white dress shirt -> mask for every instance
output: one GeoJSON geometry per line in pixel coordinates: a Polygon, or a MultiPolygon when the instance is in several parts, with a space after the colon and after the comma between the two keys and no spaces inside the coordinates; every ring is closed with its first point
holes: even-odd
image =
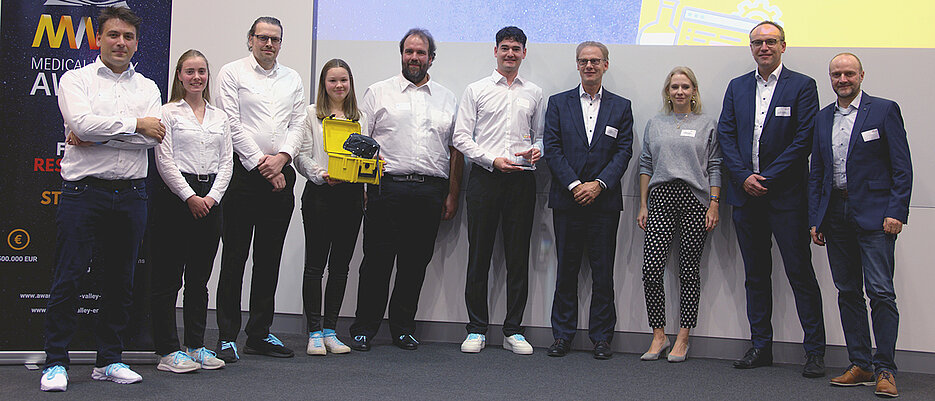
{"type": "Polygon", "coordinates": [[[758,71],[754,71],[756,82],[756,93],[755,110],[754,127],[752,149],[752,164],[754,173],[760,173],[759,158],[759,152],[760,140],[769,108],[779,76],[783,67],[781,63],[768,77],[768,79],[763,79],[758,71]]]}
{"type": "MultiPolygon", "coordinates": [[[[579,85],[579,94],[588,144],[592,142],[598,114],[600,109],[603,88],[602,86],[593,97],[584,90],[583,86],[579,85]]],[[[571,183],[567,187],[569,191],[581,184],[581,180],[576,180],[571,183]]],[[[602,188],[606,188],[606,184],[601,179],[595,179],[601,184],[602,188]]]]}
{"type": "Polygon", "coordinates": [[[400,74],[372,85],[366,91],[361,102],[360,109],[367,117],[367,125],[363,133],[374,138],[381,146],[380,154],[385,158],[385,173],[395,175],[418,174],[448,178],[450,166],[449,153],[457,103],[456,97],[450,90],[431,80],[421,86],[416,86],[400,74]]]}
{"type": "MultiPolygon", "coordinates": [[[[294,164],[297,171],[309,180],[318,185],[324,185],[326,182],[322,175],[327,172],[329,159],[324,146],[324,136],[322,126],[322,120],[317,119],[317,112],[316,105],[312,104],[307,107],[306,114],[302,130],[303,136],[301,147],[294,159],[294,164]]],[[[362,112],[359,121],[363,132],[366,125],[366,117],[362,112]]]]}
{"type": "Polygon", "coordinates": [[[229,63],[221,68],[218,81],[220,87],[219,106],[227,115],[230,122],[234,151],[238,154],[245,169],[249,171],[256,167],[262,155],[273,155],[283,152],[293,158],[301,144],[301,129],[305,114],[305,101],[302,80],[296,71],[277,63],[269,71],[262,69],[252,54],[244,58],[229,63]]]}
{"type": "Polygon", "coordinates": [[[196,193],[181,174],[185,173],[201,175],[216,174],[215,180],[207,196],[219,203],[227,188],[231,177],[233,161],[232,139],[226,114],[217,107],[207,103],[203,122],[199,123],[190,105],[184,99],[162,106],[162,121],[166,128],[166,134],[162,142],[155,150],[156,165],[160,175],[171,191],[185,201],[196,193]]]}
{"type": "Polygon", "coordinates": [[[531,148],[542,149],[542,133],[544,121],[544,102],[541,88],[518,75],[514,79],[512,85],[508,85],[505,77],[495,70],[491,75],[471,84],[466,88],[459,105],[452,140],[454,147],[464,154],[468,159],[486,169],[493,172],[493,160],[501,156],[515,163],[521,163],[522,157],[515,157],[515,153],[527,151],[531,148]]]}
{"type": "Polygon", "coordinates": [[[849,143],[854,124],[859,110],[862,93],[859,93],[855,99],[851,102],[847,108],[842,108],[835,102],[832,132],[833,180],[833,187],[839,189],[846,189],[846,161],[849,150],[849,143]]]}
{"type": "Polygon", "coordinates": [[[148,165],[146,150],[158,144],[157,140],[135,132],[137,118],[161,116],[159,106],[161,102],[159,89],[153,81],[136,72],[132,64],[122,74],[115,74],[98,57],[95,62],[79,69],[67,71],[61,78],[58,91],[58,102],[63,117],[65,139],[71,131],[81,140],[93,144],[82,146],[66,145],[65,154],[61,163],[61,177],[67,181],[76,181],[89,176],[109,180],[146,178],[148,165]]]}

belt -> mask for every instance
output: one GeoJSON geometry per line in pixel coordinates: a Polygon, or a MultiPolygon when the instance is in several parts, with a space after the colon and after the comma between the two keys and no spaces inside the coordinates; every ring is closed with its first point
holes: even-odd
{"type": "Polygon", "coordinates": [[[184,177],[193,179],[199,182],[209,182],[215,178],[217,174],[197,174],[187,173],[181,172],[184,177]]]}
{"type": "Polygon", "coordinates": [[[419,174],[397,175],[390,175],[388,174],[384,177],[389,177],[392,181],[399,182],[410,182],[421,183],[426,181],[437,180],[445,180],[444,178],[438,177],[419,174]]]}
{"type": "Polygon", "coordinates": [[[116,191],[129,189],[143,184],[144,180],[140,179],[107,180],[89,176],[75,182],[78,183],[88,185],[97,188],[116,191]]]}
{"type": "Polygon", "coordinates": [[[843,199],[847,199],[848,197],[848,193],[847,189],[841,189],[833,188],[832,191],[832,195],[835,196],[839,197],[843,199]]]}

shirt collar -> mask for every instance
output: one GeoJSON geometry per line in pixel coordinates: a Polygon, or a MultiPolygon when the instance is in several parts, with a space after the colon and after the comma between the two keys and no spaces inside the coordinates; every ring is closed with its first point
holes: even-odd
{"type": "Polygon", "coordinates": [[[263,75],[271,75],[277,71],[279,67],[278,61],[274,62],[274,65],[271,70],[268,71],[261,66],[260,66],[255,57],[252,53],[248,56],[249,64],[255,71],[263,75]]]}
{"type": "MultiPolygon", "coordinates": [[[[579,87],[579,97],[587,99],[591,99],[590,95],[585,92],[582,85],[579,84],[578,89],[579,87]]],[[[599,100],[602,98],[603,87],[601,85],[601,87],[598,91],[592,99],[599,100]]]]}
{"type": "MultiPolygon", "coordinates": [[[[108,74],[114,76],[118,76],[123,74],[117,74],[112,71],[106,64],[104,64],[99,55],[95,60],[93,64],[95,65],[98,72],[104,71],[108,74]]],[[[135,75],[135,69],[132,61],[124,72],[129,76],[135,75]]]]}
{"type": "Polygon", "coordinates": [[[862,97],[862,90],[851,102],[847,108],[841,108],[835,100],[835,107],[837,112],[843,115],[849,114],[854,110],[858,110],[860,106],[860,102],[862,97]]]}
{"type": "Polygon", "coordinates": [[[401,93],[405,92],[407,89],[411,88],[414,90],[423,90],[427,91],[430,96],[432,93],[431,86],[432,82],[430,76],[427,82],[421,86],[416,86],[415,84],[408,80],[401,73],[396,76],[397,84],[398,88],[401,93]]]}
{"type": "Polygon", "coordinates": [[[781,62],[775,70],[771,72],[767,80],[764,80],[760,74],[755,69],[754,74],[757,80],[761,82],[769,82],[769,80],[777,81],[781,73],[783,66],[781,62]]]}
{"type": "MultiPolygon", "coordinates": [[[[494,69],[490,77],[492,81],[496,84],[502,83],[507,86],[506,78],[505,76],[495,69],[494,69]]],[[[525,81],[526,80],[522,77],[518,73],[514,79],[514,83],[522,86],[525,81]]]]}

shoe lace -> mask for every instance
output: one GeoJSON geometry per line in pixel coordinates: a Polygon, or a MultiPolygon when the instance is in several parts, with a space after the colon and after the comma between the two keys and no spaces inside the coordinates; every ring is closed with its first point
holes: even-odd
{"type": "Polygon", "coordinates": [[[210,350],[205,347],[201,347],[193,352],[197,357],[196,362],[202,362],[209,358],[216,357],[216,353],[210,350]]]}
{"type": "Polygon", "coordinates": [[[267,338],[263,340],[271,344],[281,347],[285,345],[276,337],[272,334],[268,334],[267,338]]]}
{"type": "Polygon", "coordinates": [[[331,339],[335,344],[335,345],[342,346],[346,346],[343,342],[338,339],[335,332],[334,334],[333,332],[331,333],[326,334],[323,336],[327,339],[331,339]]]}
{"type": "Polygon", "coordinates": [[[399,338],[400,341],[408,337],[412,342],[416,344],[420,344],[418,340],[416,340],[411,334],[407,334],[405,335],[400,335],[399,338]]]}
{"type": "Polygon", "coordinates": [[[319,332],[313,332],[315,333],[310,333],[309,337],[312,342],[313,346],[318,347],[323,347],[322,334],[319,332]]]}
{"type": "Polygon", "coordinates": [[[105,368],[105,375],[110,376],[115,372],[121,369],[129,369],[129,366],[123,363],[119,362],[117,363],[113,363],[109,365],[105,368]]]}
{"type": "Polygon", "coordinates": [[[368,338],[364,335],[358,335],[354,337],[354,340],[358,342],[362,342],[366,340],[368,338]]]}
{"type": "Polygon", "coordinates": [[[484,336],[480,334],[476,333],[470,333],[467,338],[469,340],[484,340],[484,336]]]}
{"type": "Polygon", "coordinates": [[[520,341],[524,342],[526,341],[525,337],[521,334],[513,334],[515,335],[511,336],[514,340],[515,341],[520,341]]]}
{"type": "Polygon", "coordinates": [[[173,364],[178,364],[182,363],[186,361],[195,361],[192,357],[187,354],[187,353],[179,351],[176,351],[173,360],[173,364]]]}
{"type": "Polygon", "coordinates": [[[66,375],[67,379],[67,373],[65,369],[60,365],[56,365],[46,369],[43,373],[47,376],[45,377],[50,380],[54,379],[57,375],[61,374],[66,375]]]}
{"type": "Polygon", "coordinates": [[[226,341],[222,341],[221,344],[221,350],[230,349],[232,349],[235,357],[239,360],[239,356],[237,348],[236,343],[231,341],[230,342],[226,341]]]}
{"type": "Polygon", "coordinates": [[[886,370],[882,370],[878,375],[879,376],[879,380],[884,380],[889,381],[893,385],[895,381],[891,372],[886,370]]]}

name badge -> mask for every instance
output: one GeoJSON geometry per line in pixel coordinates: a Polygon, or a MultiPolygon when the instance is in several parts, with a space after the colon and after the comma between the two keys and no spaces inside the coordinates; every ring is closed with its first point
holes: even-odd
{"type": "Polygon", "coordinates": [[[411,106],[410,103],[397,103],[396,105],[396,109],[400,111],[406,111],[411,110],[411,106]]]}
{"type": "Polygon", "coordinates": [[[873,129],[871,130],[865,131],[861,133],[861,134],[863,138],[864,142],[867,142],[879,139],[880,137],[878,129],[873,129]]]}
{"type": "Polygon", "coordinates": [[[530,102],[528,99],[522,98],[519,98],[515,99],[516,103],[519,107],[526,108],[528,109],[530,106],[530,102]]]}
{"type": "Polygon", "coordinates": [[[696,130],[683,129],[682,131],[681,129],[681,136],[686,137],[695,137],[696,133],[696,130]]]}
{"type": "Polygon", "coordinates": [[[778,117],[787,117],[791,116],[791,107],[787,106],[783,107],[776,107],[775,110],[775,116],[778,117]]]}
{"type": "Polygon", "coordinates": [[[619,129],[610,126],[606,126],[605,128],[605,132],[604,134],[612,138],[617,138],[618,130],[619,129]]]}

